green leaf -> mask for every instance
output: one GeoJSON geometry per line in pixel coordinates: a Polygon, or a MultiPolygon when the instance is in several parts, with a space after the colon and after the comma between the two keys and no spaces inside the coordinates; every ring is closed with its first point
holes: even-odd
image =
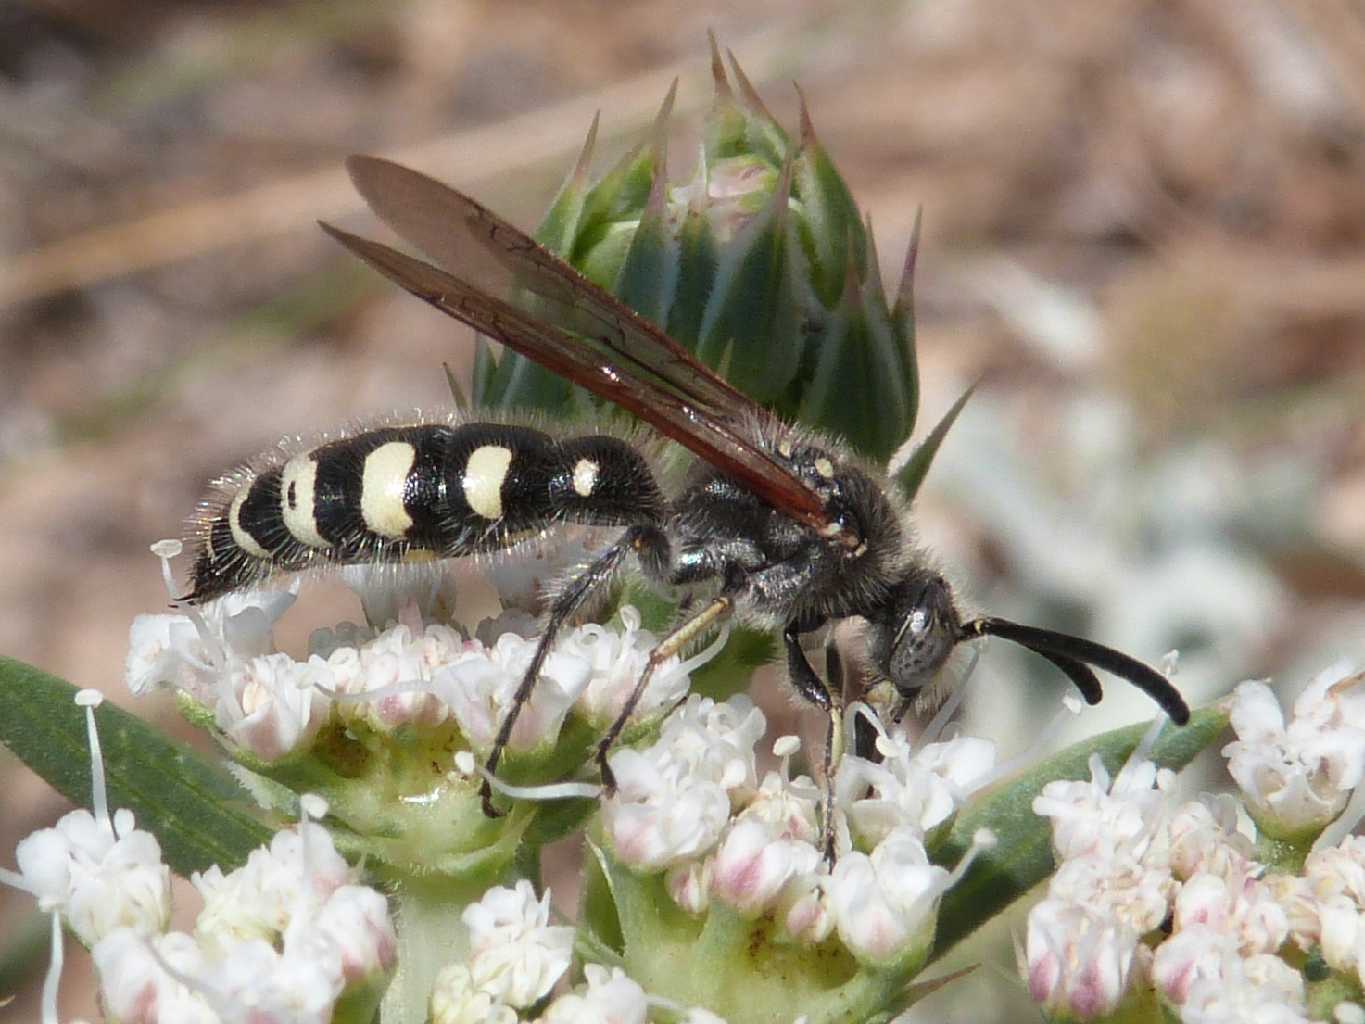
{"type": "MultiPolygon", "coordinates": [[[[965,854],[978,828],[992,829],[998,845],[977,857],[964,879],[946,893],[941,904],[933,958],[937,958],[1054,871],[1050,820],[1032,812],[1033,801],[1047,783],[1059,779],[1088,779],[1090,754],[1098,753],[1111,776],[1117,772],[1150,726],[1145,723],[1122,728],[1082,741],[1013,778],[997,784],[965,806],[943,838],[929,846],[930,860],[945,866],[953,865],[965,854]]],[[[1216,708],[1197,711],[1185,727],[1167,726],[1159,736],[1149,757],[1158,765],[1177,771],[1220,736],[1229,721],[1226,713],[1216,708]]]]}
{"type": "Polygon", "coordinates": [[[975,383],[962,394],[925,439],[918,445],[905,465],[895,476],[895,482],[907,500],[913,502],[936,454],[950,428],[977,387],[975,383]]]}
{"type": "MultiPolygon", "coordinates": [[[[218,864],[228,871],[244,862],[250,851],[270,840],[272,831],[243,810],[245,795],[224,769],[165,737],[134,716],[106,701],[94,711],[106,768],[110,809],[132,809],[140,826],[157,835],[164,859],[177,874],[186,875],[218,864]]],[[[79,806],[90,808],[91,782],[85,711],[74,703],[75,686],[14,659],[0,657],[0,741],[63,795],[79,806]]]]}

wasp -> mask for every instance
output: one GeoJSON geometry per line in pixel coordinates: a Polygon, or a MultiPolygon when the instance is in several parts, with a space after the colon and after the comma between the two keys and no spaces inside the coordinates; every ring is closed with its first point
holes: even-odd
{"type": "MultiPolygon", "coordinates": [[[[912,538],[907,510],[883,471],[856,456],[846,444],[785,422],[739,391],[661,330],[475,200],[427,176],[383,159],[356,155],[347,162],[353,181],[376,215],[431,262],[323,223],[324,230],[362,260],[423,301],[632,415],[695,456],[682,486],[669,494],[642,448],[609,433],[557,436],[521,423],[453,420],[380,427],[258,464],[202,509],[189,601],[204,602],[277,573],[328,564],[412,562],[500,551],[564,523],[619,527],[621,532],[553,596],[537,648],[486,761],[493,773],[558,631],[630,564],[649,580],[694,596],[687,613],[657,647],[619,716],[600,741],[596,756],[607,788],[614,782],[606,759],[659,663],[732,618],[781,633],[791,684],[802,697],[830,715],[832,736],[841,698],[809,664],[801,636],[846,619],[864,619],[867,660],[908,702],[934,680],[956,645],[985,636],[999,636],[1035,652],[1065,674],[1091,704],[1102,697],[1096,667],[1142,688],[1178,725],[1189,721],[1188,706],[1166,677],[1128,655],[1083,638],[990,617],[964,617],[950,585],[912,538]]],[[[485,784],[484,809],[494,814],[485,784]]]]}

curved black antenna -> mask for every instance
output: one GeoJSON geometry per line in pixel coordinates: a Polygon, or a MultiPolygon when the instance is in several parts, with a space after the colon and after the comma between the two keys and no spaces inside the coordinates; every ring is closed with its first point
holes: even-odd
{"type": "Polygon", "coordinates": [[[1027,648],[1047,660],[1067,676],[1079,691],[1087,704],[1094,705],[1101,701],[1103,694],[1101,684],[1092,670],[1082,662],[1048,651],[1030,647],[1027,648]]]}
{"type": "Polygon", "coordinates": [[[962,626],[960,634],[963,639],[992,635],[1015,642],[1045,657],[1068,676],[1090,700],[1090,683],[1098,693],[1098,682],[1091,672],[1084,685],[1065,663],[1091,665],[1128,681],[1148,694],[1177,725],[1184,725],[1189,721],[1190,713],[1185,701],[1168,679],[1143,663],[1121,652],[1086,639],[991,617],[970,621],[962,626]]]}

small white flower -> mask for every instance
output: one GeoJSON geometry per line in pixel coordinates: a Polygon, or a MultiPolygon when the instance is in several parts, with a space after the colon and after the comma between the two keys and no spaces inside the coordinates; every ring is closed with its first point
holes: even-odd
{"type": "Polygon", "coordinates": [[[1124,999],[1137,961],[1138,934],[1134,929],[1090,908],[1059,899],[1047,899],[1034,906],[1028,916],[1026,976],[1031,997],[1052,1015],[1090,1020],[1113,1013],[1124,999]]]}
{"type": "MultiPolygon", "coordinates": [[[[1253,681],[1240,684],[1232,695],[1231,722],[1238,739],[1223,748],[1229,771],[1242,790],[1248,811],[1263,830],[1274,836],[1286,838],[1318,832],[1338,816],[1365,769],[1365,733],[1355,725],[1333,725],[1334,714],[1311,714],[1286,725],[1274,693],[1263,683],[1253,681]]],[[[1311,700],[1306,703],[1320,711],[1327,705],[1311,700]]]]}
{"type": "Polygon", "coordinates": [[[809,840],[784,838],[776,828],[756,818],[740,818],[729,830],[712,860],[712,894],[747,916],[757,916],[774,903],[791,880],[814,872],[821,862],[821,854],[809,840]]]}
{"type": "Polygon", "coordinates": [[[686,861],[668,868],[664,883],[675,903],[690,914],[699,915],[705,912],[710,904],[712,869],[712,860],[708,858],[702,861],[686,861]]]}
{"type": "Polygon", "coordinates": [[[238,662],[229,670],[215,706],[215,718],[219,727],[239,746],[265,761],[276,760],[307,744],[327,719],[331,702],[317,686],[330,684],[325,662],[315,658],[301,664],[284,653],[273,653],[238,662]]]}
{"type": "Polygon", "coordinates": [[[1152,979],[1157,989],[1168,1001],[1177,1006],[1184,1005],[1195,982],[1220,982],[1228,968],[1228,964],[1239,959],[1235,937],[1225,930],[1192,922],[1160,944],[1156,949],[1152,967],[1152,979]]]}
{"type": "Polygon", "coordinates": [[[152,834],[136,829],[132,812],[123,808],[103,823],[86,810],[73,811],[62,817],[55,827],[39,830],[17,844],[16,853],[20,876],[18,884],[36,897],[41,911],[60,911],[73,931],[89,946],[119,928],[128,928],[141,935],[160,933],[167,925],[170,912],[170,871],[161,861],[160,845],[152,834]]]}
{"type": "Polygon", "coordinates": [[[641,870],[657,870],[672,867],[705,854],[718,842],[731,814],[731,798],[726,788],[717,781],[694,775],[684,766],[653,750],[644,752],[623,748],[611,754],[610,763],[617,785],[616,793],[602,804],[602,822],[618,861],[641,870]]]}
{"type": "Polygon", "coordinates": [[[1230,878],[1200,873],[1186,882],[1176,897],[1174,923],[1178,931],[1198,925],[1212,928],[1229,936],[1241,956],[1276,952],[1289,937],[1289,919],[1285,910],[1273,896],[1271,889],[1253,877],[1230,878]]]}
{"type": "MultiPolygon", "coordinates": [[[[538,642],[505,632],[490,649],[475,643],[433,675],[433,690],[447,703],[466,738],[476,750],[491,749],[501,723],[532,660],[538,642]]],[[[591,678],[591,664],[584,659],[556,648],[547,655],[531,697],[519,713],[508,746],[513,751],[528,751],[555,741],[565,717],[591,678]]]]}
{"type": "Polygon", "coordinates": [[[1160,857],[1154,863],[1123,847],[1117,849],[1070,858],[1061,863],[1048,888],[1049,897],[1084,906],[1098,914],[1104,914],[1142,933],[1158,927],[1167,915],[1177,885],[1160,857]]]}
{"type": "Polygon", "coordinates": [[[722,704],[693,695],[685,706],[665,721],[658,741],[647,750],[619,749],[609,759],[617,784],[617,793],[603,804],[603,823],[619,861],[641,870],[661,870],[701,856],[716,845],[729,819],[733,803],[752,797],[756,787],[755,744],[765,728],[763,716],[746,697],[738,696],[722,704]]]}
{"type": "Polygon", "coordinates": [[[1048,783],[1033,803],[1033,812],[1052,818],[1054,851],[1059,860],[1144,842],[1164,811],[1173,776],[1168,771],[1159,771],[1152,762],[1136,758],[1129,761],[1112,781],[1097,753],[1090,758],[1091,778],[1089,782],[1061,780],[1048,783]]]}
{"type": "Polygon", "coordinates": [[[225,875],[217,865],[190,877],[205,902],[196,924],[196,936],[209,949],[221,953],[242,942],[255,939],[273,943],[283,935],[295,917],[311,915],[324,905],[336,890],[353,882],[353,871],[336,850],[328,830],[310,822],[276,833],[269,847],[252,850],[243,866],[225,875]]]}
{"type": "MultiPolygon", "coordinates": [[[[591,722],[602,728],[617,719],[628,697],[644,673],[650,654],[658,642],[654,634],[640,628],[641,618],[636,608],[626,605],[620,609],[621,633],[600,625],[586,625],[575,630],[562,641],[562,649],[586,660],[592,667],[591,680],[578,699],[578,710],[591,722]]],[[[659,664],[633,712],[633,719],[641,720],[670,707],[687,694],[690,680],[688,668],[676,655],[659,664]]]]}
{"type": "Polygon", "coordinates": [[[1304,977],[1278,957],[1263,953],[1250,958],[1226,960],[1223,976],[1219,979],[1200,977],[1191,986],[1181,1010],[1181,1020],[1187,1024],[1311,1024],[1306,1012],[1304,977]]]}
{"type": "Polygon", "coordinates": [[[461,916],[470,933],[470,954],[468,960],[471,975],[478,988],[493,995],[497,1001],[518,1008],[529,1007],[548,993],[570,964],[574,938],[573,927],[549,925],[550,892],[537,901],[531,882],[522,879],[512,888],[495,887],[488,890],[479,902],[469,905],[461,916]]]}
{"type": "Polygon", "coordinates": [[[1186,879],[1198,872],[1227,876],[1246,872],[1255,857],[1252,840],[1238,830],[1237,801],[1229,794],[1201,794],[1198,799],[1183,804],[1174,812],[1168,824],[1168,856],[1173,873],[1179,878],[1186,879]]]}
{"type": "MultiPolygon", "coordinates": [[[[444,723],[450,712],[448,705],[432,692],[430,682],[433,672],[454,659],[465,649],[463,638],[448,626],[428,625],[420,636],[414,638],[408,626],[400,624],[390,628],[356,647],[336,646],[326,658],[333,691],[355,698],[378,691],[373,700],[347,700],[339,703],[339,713],[343,720],[361,720],[380,732],[390,732],[404,726],[431,728],[444,723]]],[[[312,644],[327,641],[315,635],[312,644]]]]}
{"type": "Polygon", "coordinates": [[[199,977],[207,972],[207,960],[194,938],[178,931],[147,938],[130,929],[119,929],[104,937],[93,947],[92,956],[100,981],[101,1002],[109,1016],[123,1024],[161,1024],[164,1020],[187,1024],[221,1024],[221,1019],[203,993],[195,991],[164,970],[163,961],[181,977],[199,977]]]}
{"type": "Polygon", "coordinates": [[[781,916],[782,923],[788,934],[798,941],[813,945],[823,942],[833,931],[836,923],[829,899],[830,875],[813,873],[795,878],[784,892],[785,912],[781,916]]]}
{"type": "Polygon", "coordinates": [[[331,1024],[334,1006],[344,987],[339,962],[330,955],[312,955],[313,950],[295,948],[287,943],[282,951],[262,940],[252,939],[234,945],[196,981],[202,986],[225,1024],[331,1024]]]}
{"type": "Polygon", "coordinates": [[[584,969],[588,985],[584,991],[566,994],[553,1001],[540,1019],[540,1024],[646,1024],[648,1009],[648,999],[643,989],[619,968],[608,969],[598,964],[587,964],[584,969]]]}
{"type": "Polygon", "coordinates": [[[856,851],[845,854],[835,865],[829,885],[831,909],[842,941],[859,960],[880,964],[919,952],[932,938],[938,902],[949,880],[949,871],[930,863],[916,829],[904,826],[892,832],[868,856],[856,851]]]}
{"type": "Polygon", "coordinates": [[[1347,836],[1337,846],[1311,851],[1306,860],[1304,874],[1315,897],[1325,899],[1337,896],[1348,896],[1360,909],[1365,909],[1365,836],[1347,836]]]}
{"type": "Polygon", "coordinates": [[[430,1000],[431,1024],[516,1024],[518,1018],[514,1009],[501,1003],[491,994],[475,985],[469,969],[464,963],[450,963],[437,974],[430,1000]]]}
{"type": "Polygon", "coordinates": [[[385,897],[375,889],[358,885],[346,885],[334,890],[313,917],[291,920],[291,929],[285,936],[286,947],[304,948],[305,944],[311,945],[318,957],[335,956],[347,984],[362,984],[374,977],[391,971],[396,966],[397,938],[385,897]]]}
{"type": "Polygon", "coordinates": [[[995,747],[991,741],[967,738],[928,744],[915,752],[904,739],[884,734],[876,742],[883,759],[876,763],[852,755],[842,758],[835,783],[836,801],[848,816],[850,829],[867,844],[874,845],[896,828],[909,824],[925,833],[946,822],[966,800],[972,791],[987,781],[994,766],[995,747]]]}

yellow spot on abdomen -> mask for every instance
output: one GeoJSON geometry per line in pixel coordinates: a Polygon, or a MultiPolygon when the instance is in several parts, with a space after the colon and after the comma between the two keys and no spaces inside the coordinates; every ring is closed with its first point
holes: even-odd
{"type": "Polygon", "coordinates": [[[235,496],[229,508],[228,519],[233,540],[242,551],[251,556],[260,559],[270,559],[270,552],[261,545],[240,523],[240,510],[251,489],[251,482],[247,481],[235,496]]]}
{"type": "Polygon", "coordinates": [[[573,490],[581,497],[586,498],[592,496],[600,471],[600,465],[595,461],[586,458],[580,460],[575,464],[573,472],[573,490]]]}
{"type": "Polygon", "coordinates": [[[485,519],[496,520],[502,518],[501,488],[513,456],[512,450],[502,446],[488,445],[477,448],[470,454],[463,473],[462,486],[466,500],[472,510],[485,519]]]}
{"type": "Polygon", "coordinates": [[[318,466],[317,461],[307,454],[293,456],[283,467],[281,475],[281,499],[282,517],[286,527],[295,539],[311,548],[320,549],[330,547],[329,542],[318,532],[315,510],[315,488],[318,466]]]}
{"type": "Polygon", "coordinates": [[[404,505],[408,478],[416,457],[415,449],[407,442],[396,441],[384,444],[370,452],[364,463],[361,493],[361,513],[367,529],[380,536],[402,540],[413,523],[404,505]]]}

